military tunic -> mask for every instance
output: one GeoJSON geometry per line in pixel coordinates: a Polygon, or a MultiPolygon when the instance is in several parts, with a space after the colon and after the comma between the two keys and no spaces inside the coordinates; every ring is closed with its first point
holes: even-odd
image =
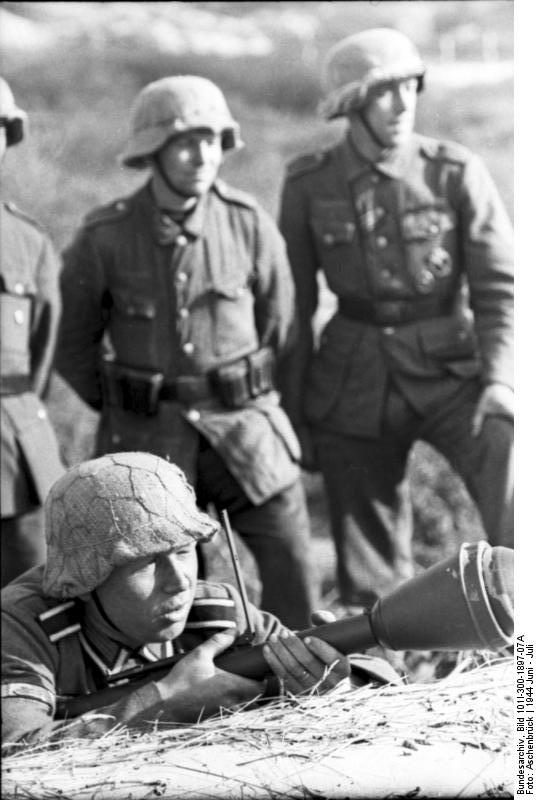
{"type": "MultiPolygon", "coordinates": [[[[244,612],[236,592],[230,585],[199,581],[184,631],[178,639],[158,644],[148,644],[133,651],[106,618],[92,595],[87,602],[75,601],[60,602],[44,595],[41,587],[42,567],[36,567],[2,591],[2,677],[3,743],[23,740],[29,743],[47,739],[64,724],[58,702],[61,697],[75,697],[105,688],[114,675],[126,669],[190,651],[216,632],[229,629],[240,635],[246,628],[244,612]]],[[[148,682],[125,697],[97,711],[111,716],[84,721],[81,717],[66,733],[67,737],[101,735],[118,724],[152,730],[155,719],[171,721],[165,713],[161,697],[154,682],[148,682]]],[[[251,606],[250,616],[256,642],[265,641],[270,635],[279,633],[282,627],[276,618],[251,606]]]]}
{"type": "Polygon", "coordinates": [[[65,254],[62,281],[64,309],[56,358],[57,370],[87,404],[102,410],[98,453],[126,450],[149,451],[180,465],[194,486],[205,476],[199,475],[200,449],[207,441],[219,460],[215,470],[226,485],[220,494],[208,498],[221,506],[229,494],[238,510],[231,521],[255,551],[264,586],[263,605],[290,625],[306,627],[312,604],[312,590],[308,574],[309,529],[303,492],[299,479],[299,445],[275,390],[249,397],[239,408],[228,408],[211,386],[212,373],[268,346],[277,355],[287,347],[293,331],[293,286],[282,237],[266,213],[249,196],[218,181],[178,226],[156,206],[148,183],[133,195],[90,214],[65,254]],[[163,380],[154,414],[129,411],[103,393],[102,373],[112,364],[126,367],[143,377],[163,380]],[[191,396],[168,397],[180,380],[181,393],[191,388],[191,396]],[[288,571],[282,579],[277,561],[288,571]],[[108,359],[102,366],[103,351],[108,359]]]}
{"type": "Polygon", "coordinates": [[[332,512],[337,518],[340,578],[343,593],[350,602],[369,601],[411,573],[409,506],[403,468],[409,449],[417,438],[426,439],[443,452],[466,479],[494,543],[510,543],[511,530],[501,530],[511,498],[511,423],[491,419],[479,441],[471,439],[470,417],[483,386],[496,382],[513,386],[513,269],[511,224],[491,180],[480,159],[461,146],[414,134],[407,145],[374,164],[359,155],[349,137],[325,152],[303,157],[289,166],[282,195],[281,222],[295,281],[300,334],[296,347],[281,368],[282,402],[295,426],[311,426],[316,440],[318,457],[329,488],[332,512]],[[321,333],[317,347],[311,322],[320,300],[317,277],[320,270],[337,300],[337,309],[321,333]],[[496,452],[490,455],[490,437],[487,432],[500,427],[496,452]],[[355,488],[361,486],[364,496],[358,502],[355,488]],[[341,517],[354,520],[351,531],[341,517]],[[465,427],[454,430],[457,417],[465,427]]]}
{"type": "Polygon", "coordinates": [[[11,203],[1,203],[0,208],[0,278],[1,330],[0,343],[1,373],[1,500],[3,563],[3,583],[39,561],[44,552],[44,539],[40,509],[51,485],[64,472],[55,435],[41,399],[49,377],[60,315],[60,298],[58,282],[59,264],[50,242],[38,226],[11,203]]]}

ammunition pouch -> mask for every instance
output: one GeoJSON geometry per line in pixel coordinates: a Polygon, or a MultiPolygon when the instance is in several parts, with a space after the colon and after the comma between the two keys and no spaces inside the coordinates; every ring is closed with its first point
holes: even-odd
{"type": "Polygon", "coordinates": [[[234,409],[243,407],[249,400],[270,391],[274,388],[274,358],[270,348],[263,348],[255,352],[211,371],[206,375],[185,375],[164,383],[164,375],[160,372],[124,366],[110,359],[102,360],[101,369],[104,404],[135,413],[150,416],[157,414],[159,401],[182,403],[188,405],[216,398],[227,408],[234,409]]]}
{"type": "Polygon", "coordinates": [[[273,390],[275,385],[274,376],[274,358],[271,348],[262,348],[257,351],[229,364],[217,368],[210,373],[211,380],[217,395],[225,407],[234,409],[243,407],[249,400],[273,390]]]}
{"type": "Polygon", "coordinates": [[[104,404],[114,407],[118,407],[126,411],[151,416],[157,414],[160,391],[164,380],[163,373],[123,366],[111,360],[103,360],[101,366],[102,384],[104,404]]]}

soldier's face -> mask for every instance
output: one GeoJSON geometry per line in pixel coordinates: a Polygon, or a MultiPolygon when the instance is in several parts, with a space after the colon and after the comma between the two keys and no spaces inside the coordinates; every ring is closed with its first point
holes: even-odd
{"type": "Polygon", "coordinates": [[[194,544],[153,556],[138,559],[115,569],[106,580],[96,591],[104,610],[115,626],[127,636],[134,646],[152,642],[160,642],[173,639],[181,634],[192,604],[197,580],[197,558],[194,544]]]}
{"type": "Polygon", "coordinates": [[[402,81],[392,81],[377,86],[371,92],[363,112],[369,124],[380,141],[387,147],[395,147],[404,144],[410,136],[414,128],[417,97],[417,90],[418,82],[416,78],[412,78],[402,81]]]}
{"type": "Polygon", "coordinates": [[[186,197],[199,197],[208,191],[216,178],[223,159],[223,154],[220,135],[209,129],[196,129],[176,135],[161,150],[158,155],[158,162],[167,179],[178,193],[186,197]]]}

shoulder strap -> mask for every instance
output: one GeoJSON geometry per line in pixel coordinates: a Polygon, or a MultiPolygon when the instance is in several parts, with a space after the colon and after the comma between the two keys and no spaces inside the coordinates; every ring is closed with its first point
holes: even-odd
{"type": "Polygon", "coordinates": [[[322,166],[327,160],[329,155],[328,151],[317,151],[317,152],[301,156],[289,163],[286,168],[286,177],[290,179],[298,177],[314,171],[322,166]]]}

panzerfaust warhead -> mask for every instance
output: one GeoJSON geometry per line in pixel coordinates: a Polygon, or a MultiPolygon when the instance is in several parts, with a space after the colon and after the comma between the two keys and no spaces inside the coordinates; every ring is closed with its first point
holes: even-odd
{"type": "MultiPolygon", "coordinates": [[[[393,650],[501,650],[512,643],[514,626],[513,615],[513,550],[505,547],[492,547],[484,541],[463,544],[458,553],[442,561],[402,584],[390,594],[378,600],[371,609],[359,615],[302,631],[296,634],[301,638],[312,635],[325,641],[345,655],[360,652],[378,644],[393,650]]],[[[66,717],[73,717],[115,701],[132,690],[132,685],[156,679],[167,672],[181,656],[176,656],[156,663],[122,672],[114,677],[114,681],[122,683],[93,694],[67,700],[57,706],[66,717]]],[[[260,681],[270,673],[261,645],[246,646],[229,649],[214,661],[220,669],[260,681]]]]}

